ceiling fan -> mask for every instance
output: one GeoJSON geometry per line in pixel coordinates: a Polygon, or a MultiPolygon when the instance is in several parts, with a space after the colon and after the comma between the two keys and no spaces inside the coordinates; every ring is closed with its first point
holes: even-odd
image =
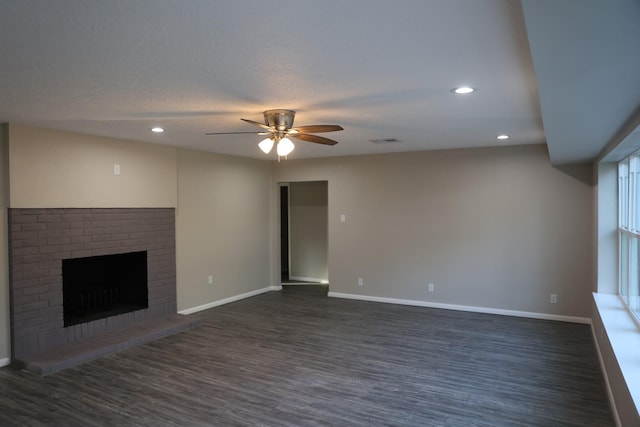
{"type": "Polygon", "coordinates": [[[258,144],[261,150],[267,154],[270,152],[274,144],[277,146],[277,151],[278,157],[287,156],[295,147],[289,138],[294,138],[309,142],[327,145],[336,145],[337,141],[312,134],[317,133],[340,131],[344,129],[338,125],[315,125],[292,127],[295,115],[295,111],[283,109],[273,109],[264,111],[264,123],[262,123],[247,119],[240,119],[246,122],[261,128],[261,131],[253,132],[216,132],[206,133],[206,135],[245,134],[251,134],[266,135],[267,137],[258,144]]]}

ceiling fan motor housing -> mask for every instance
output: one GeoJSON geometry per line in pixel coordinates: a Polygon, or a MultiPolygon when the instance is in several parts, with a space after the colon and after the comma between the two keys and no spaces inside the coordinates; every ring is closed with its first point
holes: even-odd
{"type": "Polygon", "coordinates": [[[280,132],[285,132],[290,129],[293,125],[294,118],[295,116],[295,112],[291,110],[282,109],[264,110],[264,115],[265,123],[280,132]]]}

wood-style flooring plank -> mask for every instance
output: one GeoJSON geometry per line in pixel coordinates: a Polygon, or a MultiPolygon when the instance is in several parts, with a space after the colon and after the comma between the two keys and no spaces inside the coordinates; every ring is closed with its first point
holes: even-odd
{"type": "Polygon", "coordinates": [[[201,326],[42,378],[9,368],[0,368],[0,426],[211,426],[375,426],[613,426],[612,420],[589,326],[558,322],[328,298],[326,286],[299,286],[261,295],[196,314],[204,320],[201,326]]]}

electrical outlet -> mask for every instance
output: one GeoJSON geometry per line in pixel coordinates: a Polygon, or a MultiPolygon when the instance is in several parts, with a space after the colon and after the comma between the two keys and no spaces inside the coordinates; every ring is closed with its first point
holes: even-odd
{"type": "Polygon", "coordinates": [[[114,164],[114,166],[113,171],[114,175],[120,175],[120,164],[114,164]]]}
{"type": "Polygon", "coordinates": [[[557,303],[557,294],[550,294],[550,303],[555,304],[557,303]]]}
{"type": "Polygon", "coordinates": [[[430,292],[430,293],[434,292],[434,284],[432,283],[428,283],[427,288],[428,292],[430,292]]]}
{"type": "Polygon", "coordinates": [[[364,286],[363,279],[364,278],[358,278],[358,286],[364,286]]]}
{"type": "Polygon", "coordinates": [[[210,274],[208,277],[208,284],[212,285],[214,283],[213,278],[212,274],[211,276],[210,274]]]}

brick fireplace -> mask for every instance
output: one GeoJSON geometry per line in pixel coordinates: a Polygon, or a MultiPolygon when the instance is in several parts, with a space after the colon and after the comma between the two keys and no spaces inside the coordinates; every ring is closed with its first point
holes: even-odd
{"type": "Polygon", "coordinates": [[[73,208],[27,209],[9,209],[9,253],[12,361],[19,364],[26,358],[101,335],[139,322],[151,320],[176,314],[175,212],[173,208],[73,208]],[[63,312],[63,279],[62,272],[63,260],[75,259],[145,251],[147,266],[148,307],[65,327],[63,312]]]}

